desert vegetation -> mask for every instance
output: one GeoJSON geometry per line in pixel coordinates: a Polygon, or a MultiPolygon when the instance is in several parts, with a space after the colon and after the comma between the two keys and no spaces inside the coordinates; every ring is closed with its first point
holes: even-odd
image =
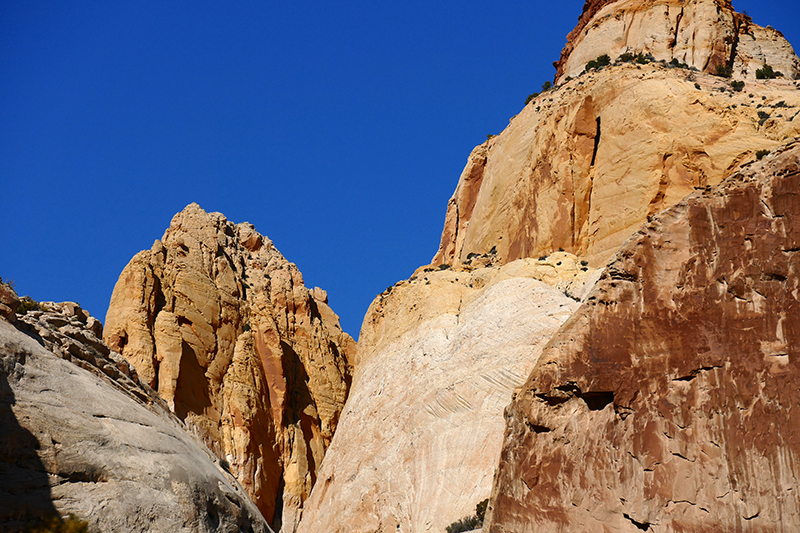
{"type": "Polygon", "coordinates": [[[476,511],[474,515],[464,517],[446,527],[446,533],[460,533],[473,530],[482,527],[488,505],[488,499],[485,499],[476,505],[476,511]]]}

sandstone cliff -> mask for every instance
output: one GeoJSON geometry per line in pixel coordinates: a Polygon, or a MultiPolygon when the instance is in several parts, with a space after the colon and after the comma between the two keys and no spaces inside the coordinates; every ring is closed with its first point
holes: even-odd
{"type": "MultiPolygon", "coordinates": [[[[641,225],[696,191],[717,199],[729,219],[713,232],[736,228],[735,217],[758,215],[740,212],[736,192],[710,188],[800,134],[800,93],[792,79],[800,70],[794,51],[776,30],[758,27],[723,1],[635,1],[589,0],[558,66],[560,85],[534,98],[502,133],[473,150],[449,205],[440,247],[430,267],[421,267],[410,280],[394,285],[373,301],[362,327],[351,395],[300,524],[301,532],[437,531],[471,512],[486,493],[489,471],[501,464],[493,491],[494,519],[485,529],[499,532],[644,530],[673,522],[673,530],[731,530],[753,524],[768,530],[784,516],[793,524],[795,505],[780,503],[767,512],[770,497],[788,499],[797,486],[787,444],[759,463],[764,479],[745,489],[743,479],[755,475],[745,464],[752,454],[729,460],[729,450],[710,452],[713,475],[686,472],[703,461],[676,444],[674,426],[624,426],[613,434],[614,454],[601,447],[614,415],[624,420],[633,410],[630,399],[621,416],[612,409],[617,389],[642,388],[636,398],[649,408],[672,409],[688,420],[692,407],[708,407],[713,414],[740,382],[709,392],[723,377],[707,383],[693,374],[708,372],[705,356],[722,347],[709,324],[701,347],[691,334],[676,341],[662,316],[646,329],[634,329],[651,311],[628,297],[612,304],[636,335],[627,345],[615,337],[627,333],[620,319],[582,329],[584,309],[599,306],[597,294],[573,317],[585,287],[594,283],[587,265],[604,266],[641,225]],[[535,392],[518,397],[502,456],[498,456],[499,415],[514,385],[531,367],[562,375],[538,357],[554,352],[559,340],[568,348],[580,341],[592,348],[568,354],[573,380],[548,385],[545,407],[566,405],[553,428],[549,411],[539,419],[527,413],[535,392]],[[657,361],[635,376],[596,358],[600,346],[619,355],[636,354],[640,342],[644,351],[673,344],[687,351],[676,359],[676,386],[692,388],[687,401],[659,396],[659,374],[670,365],[657,361]],[[714,490],[716,508],[742,506],[736,498],[757,501],[766,511],[749,512],[746,521],[732,519],[735,510],[710,523],[699,509],[712,509],[703,499],[714,490]],[[615,485],[608,481],[646,462],[638,453],[657,438],[661,439],[659,465],[681,454],[690,466],[673,461],[667,469],[654,468],[655,459],[615,485]],[[603,69],[582,73],[587,62],[602,55],[632,55],[603,69]],[[766,62],[787,74],[779,79],[754,81],[755,71],[766,62]],[[715,73],[717,65],[733,69],[733,80],[745,80],[743,91],[715,73]],[[583,387],[597,372],[607,388],[583,387]],[[687,501],[679,499],[693,488],[710,491],[687,501]],[[698,402],[703,393],[715,397],[712,407],[698,402]],[[725,470],[720,463],[739,461],[725,470]]],[[[648,293],[669,297],[673,284],[686,290],[699,274],[693,271],[681,280],[667,260],[649,257],[648,270],[621,280],[648,282],[648,293]]],[[[685,306],[701,310],[680,322],[699,329],[704,309],[713,317],[715,327],[743,327],[725,324],[726,314],[695,292],[685,306]]],[[[697,248],[712,250],[689,266],[703,273],[718,266],[714,251],[727,244],[722,241],[698,242],[697,248]]],[[[763,317],[762,346],[777,347],[769,310],[760,299],[754,304],[763,317]]],[[[680,251],[690,242],[687,233],[665,236],[663,247],[680,251]]],[[[741,442],[741,428],[725,428],[727,442],[741,442]]],[[[780,215],[763,224],[781,226],[780,215]]],[[[782,428],[788,433],[790,415],[785,415],[782,428]]],[[[751,398],[737,407],[754,409],[751,398]]],[[[696,445],[690,429],[683,436],[696,445]]]]}
{"type": "MultiPolygon", "coordinates": [[[[88,522],[89,531],[163,532],[269,532],[269,527],[244,491],[203,444],[194,438],[149,386],[143,385],[126,361],[99,341],[100,323],[74,303],[46,303],[46,311],[32,311],[15,321],[19,330],[0,317],[0,507],[0,531],[18,531],[47,514],[60,515],[71,513],[88,522]]],[[[17,308],[16,296],[8,287],[0,286],[5,306],[17,308]]]]}
{"type": "Polygon", "coordinates": [[[157,240],[151,250],[138,253],[123,271],[115,287],[106,320],[105,341],[134,365],[140,376],[164,398],[172,410],[199,433],[219,457],[227,460],[234,475],[244,486],[266,518],[285,531],[294,531],[302,503],[310,492],[325,451],[334,433],[351,379],[348,359],[354,357],[355,342],[342,331],[322,289],[307,290],[297,267],[285,259],[272,244],[247,223],[233,224],[218,213],[207,213],[194,203],[175,216],[161,240],[157,240]]]}
{"type": "Polygon", "coordinates": [[[757,71],[767,62],[790,79],[795,79],[800,73],[800,64],[791,47],[781,33],[770,27],[764,28],[754,24],[748,16],[736,12],[729,0],[588,0],[577,26],[569,35],[560,59],[556,64],[556,82],[566,76],[577,77],[588,62],[605,53],[614,59],[625,53],[650,54],[657,60],[675,61],[715,75],[718,67],[731,69],[733,78],[755,80],[757,71]]]}
{"type": "Polygon", "coordinates": [[[493,256],[474,257],[460,269],[419,270],[410,280],[398,283],[376,298],[366,315],[359,345],[359,358],[351,393],[300,524],[300,531],[312,533],[395,531],[400,532],[440,532],[451,523],[473,512],[477,503],[488,497],[503,433],[502,413],[514,388],[520,385],[535,363],[545,343],[575,309],[586,285],[592,285],[594,273],[571,254],[557,253],[548,258],[519,260],[501,267],[492,263],[493,256]]]}
{"type": "Polygon", "coordinates": [[[744,20],[721,1],[587,2],[584,28],[578,27],[566,49],[569,53],[561,66],[574,78],[536,96],[511,122],[505,131],[473,150],[449,205],[439,250],[432,261],[433,265],[462,263],[470,253],[485,253],[495,247],[501,262],[547,254],[560,248],[587,258],[593,266],[603,266],[632,233],[651,215],[671,206],[697,188],[714,185],[740,166],[754,160],[758,150],[769,150],[800,135],[800,91],[791,79],[753,80],[752,66],[767,60],[787,75],[797,72],[798,60],[791,47],[776,31],[749,24],[747,32],[740,35],[735,64],[748,69],[744,90],[735,92],[729,79],[667,64],[674,57],[704,69],[720,39],[725,42],[735,20],[744,20]],[[627,50],[653,52],[655,60],[621,62],[582,74],[586,62],[606,52],[613,60],[627,50]],[[671,47],[676,17],[682,12],[680,31],[703,41],[692,44],[695,60],[690,61],[688,51],[677,57],[671,47]]]}
{"type": "Polygon", "coordinates": [[[507,429],[485,532],[721,531],[797,531],[800,526],[800,426],[797,390],[800,386],[800,286],[800,141],[727,178],[721,185],[698,192],[653,219],[624,245],[584,304],[549,343],[531,375],[507,411],[507,429]]]}

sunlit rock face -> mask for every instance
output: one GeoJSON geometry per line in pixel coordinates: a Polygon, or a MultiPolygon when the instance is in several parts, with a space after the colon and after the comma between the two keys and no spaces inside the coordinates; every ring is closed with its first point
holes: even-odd
{"type": "MultiPolygon", "coordinates": [[[[800,135],[800,92],[791,77],[798,72],[798,60],[791,47],[777,31],[752,25],[721,2],[587,2],[585,23],[571,38],[558,86],[532,99],[505,130],[473,151],[448,206],[440,247],[431,264],[460,264],[472,253],[485,253],[495,248],[501,262],[543,255],[562,249],[588,259],[593,266],[603,266],[648,217],[671,206],[696,189],[716,185],[731,172],[754,160],[758,150],[769,150],[800,135]],[[744,89],[735,92],[730,79],[711,75],[704,65],[715,53],[714,43],[726,42],[736,27],[738,43],[733,68],[734,78],[744,80],[744,89]],[[674,20],[682,10],[681,30],[708,41],[690,62],[689,51],[679,57],[669,54],[674,20]],[[755,81],[755,66],[761,67],[766,60],[786,77],[755,81]],[[653,52],[654,60],[613,62],[627,50],[653,52]],[[605,53],[610,55],[612,65],[582,74],[586,63],[605,53]],[[675,58],[699,70],[668,65],[675,58]]],[[[718,53],[730,58],[729,47],[718,53]]]]}
{"type": "Polygon", "coordinates": [[[800,431],[800,295],[800,143],[795,142],[724,180],[720,185],[697,192],[651,220],[622,247],[580,309],[552,339],[507,411],[505,436],[485,532],[724,531],[796,531],[800,526],[800,431]]]}
{"type": "Polygon", "coordinates": [[[549,338],[574,311],[586,286],[591,286],[596,275],[575,256],[561,252],[539,260],[524,259],[502,266],[492,263],[492,255],[477,257],[456,269],[420,269],[410,280],[397,283],[373,301],[362,328],[353,386],[336,433],[303,516],[299,531],[312,533],[395,531],[404,532],[441,532],[452,523],[474,512],[477,503],[488,497],[504,429],[502,414],[513,389],[523,383],[549,338]]]}
{"type": "Polygon", "coordinates": [[[568,41],[556,66],[558,82],[567,76],[575,77],[581,73],[588,62],[604,54],[613,59],[625,53],[651,55],[656,60],[675,61],[714,75],[719,67],[731,67],[734,79],[756,80],[756,71],[768,63],[791,80],[800,75],[800,63],[791,46],[781,33],[770,27],[764,28],[756,24],[745,14],[737,13],[729,0],[634,0],[600,1],[588,0],[578,25],[568,36],[568,41]]]}
{"type": "Polygon", "coordinates": [[[193,203],[176,215],[161,240],[157,240],[151,250],[138,253],[123,271],[115,287],[106,320],[104,340],[133,364],[142,378],[153,387],[179,417],[191,425],[220,458],[224,458],[266,518],[287,532],[295,529],[303,502],[309,496],[323,457],[336,428],[351,380],[349,359],[355,356],[355,342],[340,329],[338,318],[328,305],[325,290],[305,288],[300,271],[248,223],[234,224],[218,213],[207,213],[193,203]]]}

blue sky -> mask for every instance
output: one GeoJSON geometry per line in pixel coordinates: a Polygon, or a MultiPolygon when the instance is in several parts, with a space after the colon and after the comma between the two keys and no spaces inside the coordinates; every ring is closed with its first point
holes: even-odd
{"type": "MultiPolygon", "coordinates": [[[[448,201],[471,148],[502,130],[532,92],[553,76],[555,61],[583,6],[580,0],[556,2],[254,2],[180,2],[169,0],[128,2],[3,0],[0,4],[0,175],[3,221],[0,225],[0,276],[14,281],[19,292],[40,300],[75,300],[103,321],[116,278],[132,256],[162,236],[173,215],[192,201],[235,222],[250,221],[302,270],[307,285],[324,287],[346,331],[357,337],[363,315],[374,296],[430,260],[437,249],[448,201]]],[[[736,0],[734,5],[763,25],[772,24],[798,46],[800,10],[796,1],[763,2],[736,0]]]]}

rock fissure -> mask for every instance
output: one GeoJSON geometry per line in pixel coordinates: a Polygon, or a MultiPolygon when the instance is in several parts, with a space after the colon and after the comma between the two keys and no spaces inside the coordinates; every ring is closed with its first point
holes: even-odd
{"type": "Polygon", "coordinates": [[[627,513],[623,513],[623,517],[634,525],[638,529],[642,531],[646,531],[650,530],[651,524],[647,522],[640,522],[636,520],[627,513]]]}

